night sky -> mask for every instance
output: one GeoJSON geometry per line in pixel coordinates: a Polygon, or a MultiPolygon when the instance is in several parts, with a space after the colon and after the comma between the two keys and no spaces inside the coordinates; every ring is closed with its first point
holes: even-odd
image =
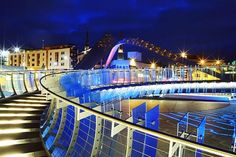
{"type": "Polygon", "coordinates": [[[189,50],[189,53],[200,54],[204,54],[211,58],[223,57],[225,59],[236,57],[236,0],[165,0],[161,1],[155,0],[121,0],[117,1],[109,0],[0,0],[0,15],[1,19],[0,28],[0,45],[5,43],[6,47],[17,44],[27,47],[40,48],[43,39],[46,45],[64,44],[69,43],[77,44],[81,48],[84,43],[86,30],[89,30],[91,44],[93,44],[105,33],[111,33],[117,36],[122,31],[125,37],[138,37],[159,45],[164,48],[174,51],[181,49],[189,50]]]}

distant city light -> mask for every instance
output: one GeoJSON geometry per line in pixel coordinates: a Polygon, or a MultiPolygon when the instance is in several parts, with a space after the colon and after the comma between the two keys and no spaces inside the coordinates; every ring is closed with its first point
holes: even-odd
{"type": "Polygon", "coordinates": [[[150,68],[153,69],[157,68],[156,67],[156,64],[155,63],[151,63],[151,64],[150,68]]]}
{"type": "Polygon", "coordinates": [[[206,60],[205,59],[201,59],[200,61],[200,65],[204,65],[206,62],[206,60]]]}
{"type": "Polygon", "coordinates": [[[220,60],[216,60],[216,65],[222,64],[221,63],[221,61],[220,60]]]}
{"type": "Polygon", "coordinates": [[[136,66],[136,62],[134,58],[133,57],[130,61],[130,65],[132,66],[136,66]]]}
{"type": "Polygon", "coordinates": [[[180,56],[183,58],[187,58],[187,52],[185,51],[181,51],[180,56]]]}
{"type": "Polygon", "coordinates": [[[14,52],[20,52],[20,47],[14,47],[14,52]]]}
{"type": "Polygon", "coordinates": [[[8,50],[2,49],[4,50],[0,50],[0,55],[4,57],[5,57],[9,54],[9,50],[8,50]]]}

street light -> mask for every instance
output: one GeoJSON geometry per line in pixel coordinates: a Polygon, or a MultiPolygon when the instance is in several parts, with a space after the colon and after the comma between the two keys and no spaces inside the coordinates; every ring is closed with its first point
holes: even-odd
{"type": "Polygon", "coordinates": [[[199,64],[203,66],[206,62],[206,60],[205,59],[201,59],[199,63],[201,63],[199,64]]]}
{"type": "Polygon", "coordinates": [[[153,61],[153,64],[152,62],[150,68],[153,69],[157,68],[156,67],[156,65],[153,61]]]}
{"type": "Polygon", "coordinates": [[[216,60],[216,65],[220,65],[221,63],[221,61],[220,60],[216,60]]]}
{"type": "Polygon", "coordinates": [[[14,47],[14,52],[20,52],[20,47],[14,47]]]}
{"type": "Polygon", "coordinates": [[[133,57],[130,61],[130,65],[132,66],[136,66],[136,62],[134,58],[133,57]]]}
{"type": "Polygon", "coordinates": [[[181,51],[180,55],[182,59],[183,58],[187,58],[187,52],[185,51],[181,51]]]}
{"type": "Polygon", "coordinates": [[[188,58],[187,57],[187,51],[183,50],[180,50],[180,56],[182,60],[181,61],[183,65],[184,63],[184,59],[188,58]]]}
{"type": "Polygon", "coordinates": [[[1,50],[1,54],[4,58],[5,57],[9,54],[9,51],[7,50],[3,50],[5,49],[1,50]]]}

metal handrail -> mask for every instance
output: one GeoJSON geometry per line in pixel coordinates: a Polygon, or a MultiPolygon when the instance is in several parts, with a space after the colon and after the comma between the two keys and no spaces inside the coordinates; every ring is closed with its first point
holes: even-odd
{"type": "Polygon", "coordinates": [[[109,121],[112,121],[118,124],[125,126],[130,129],[133,129],[139,131],[158,137],[166,140],[171,142],[175,142],[189,147],[207,152],[215,155],[231,157],[236,156],[236,155],[229,151],[226,151],[222,149],[217,148],[203,144],[200,144],[196,142],[187,140],[171,135],[158,131],[146,128],[143,127],[127,121],[120,119],[114,117],[100,112],[92,109],[70,100],[55,93],[49,89],[44,85],[42,81],[47,77],[60,74],[67,73],[65,72],[58,72],[60,73],[49,74],[44,76],[40,79],[40,83],[43,89],[48,93],[55,98],[59,99],[64,102],[68,104],[70,104],[78,108],[95,115],[109,121]]]}

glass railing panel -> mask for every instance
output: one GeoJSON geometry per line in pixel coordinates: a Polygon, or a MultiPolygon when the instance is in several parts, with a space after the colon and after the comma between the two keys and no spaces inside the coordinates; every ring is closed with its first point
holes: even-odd
{"type": "Polygon", "coordinates": [[[100,146],[101,148],[99,151],[100,156],[125,156],[126,152],[127,140],[127,129],[124,130],[113,137],[111,137],[111,122],[106,120],[103,120],[102,129],[102,133],[100,146]]]}
{"type": "Polygon", "coordinates": [[[46,75],[46,71],[37,71],[35,75],[36,75],[35,78],[36,76],[35,82],[36,80],[36,84],[39,90],[41,90],[41,86],[39,81],[40,81],[41,78],[46,75]]]}
{"type": "MultiPolygon", "coordinates": [[[[181,156],[184,157],[219,157],[219,156],[209,153],[208,153],[204,151],[194,149],[189,147],[183,146],[181,152],[180,151],[181,156]]],[[[176,155],[180,153],[179,152],[177,152],[176,155]]]]}
{"type": "Polygon", "coordinates": [[[74,148],[72,151],[73,156],[89,156],[91,155],[93,150],[96,126],[96,117],[93,115],[92,115],[80,120],[78,136],[75,143],[74,148]]]}
{"type": "Polygon", "coordinates": [[[35,74],[32,72],[25,72],[25,79],[26,85],[28,92],[32,92],[37,90],[37,89],[35,85],[35,74]]]}
{"type": "Polygon", "coordinates": [[[65,156],[70,144],[73,133],[74,128],[75,114],[75,110],[73,106],[67,106],[66,116],[63,118],[66,118],[65,123],[65,125],[60,137],[59,138],[57,142],[56,140],[56,144],[59,146],[55,146],[52,152],[52,156],[65,156]]]}
{"type": "Polygon", "coordinates": [[[49,150],[53,145],[55,138],[55,137],[58,132],[59,126],[60,128],[60,124],[62,117],[62,111],[60,108],[58,115],[58,119],[57,117],[53,117],[56,118],[55,126],[52,128],[51,129],[47,134],[43,140],[44,140],[46,148],[49,150]]]}
{"type": "Polygon", "coordinates": [[[136,71],[132,69],[131,71],[130,69],[131,82],[132,83],[137,83],[138,79],[138,75],[136,71]]]}
{"type": "Polygon", "coordinates": [[[3,72],[4,73],[0,74],[1,84],[1,88],[3,93],[5,97],[9,97],[13,95],[14,94],[15,94],[12,84],[12,77],[11,73],[7,73],[3,72]]]}
{"type": "Polygon", "coordinates": [[[24,94],[22,93],[26,92],[26,90],[24,84],[24,73],[15,73],[11,74],[13,75],[13,82],[14,88],[16,92],[17,95],[24,94]]]}

